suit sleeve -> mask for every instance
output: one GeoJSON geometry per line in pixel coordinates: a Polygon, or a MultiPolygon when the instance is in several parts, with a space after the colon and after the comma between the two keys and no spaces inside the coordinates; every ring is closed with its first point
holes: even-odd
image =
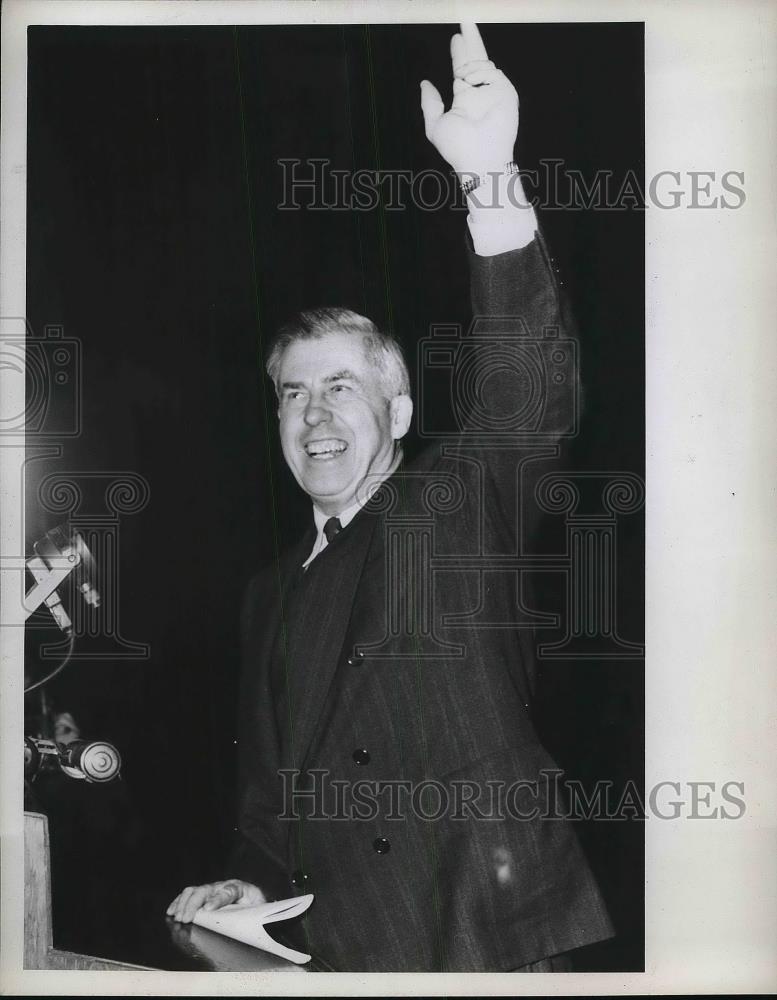
{"type": "MultiPolygon", "coordinates": [[[[574,335],[573,320],[558,280],[558,274],[544,235],[540,230],[526,247],[491,256],[481,256],[475,253],[470,240],[469,247],[473,317],[510,317],[524,319],[532,337],[541,337],[543,327],[557,325],[566,329],[570,335],[574,335]]],[[[516,324],[505,332],[517,332],[516,324]]]]}
{"type": "Polygon", "coordinates": [[[531,537],[540,513],[534,494],[538,481],[547,473],[563,465],[569,440],[574,434],[579,416],[581,390],[579,385],[577,330],[544,236],[540,231],[526,247],[491,256],[479,256],[469,247],[473,317],[467,348],[479,358],[463,382],[464,405],[459,412],[465,412],[465,436],[474,433],[488,445],[483,451],[487,478],[512,536],[520,536],[521,544],[531,537]],[[479,382],[471,375],[477,370],[479,382]]]}

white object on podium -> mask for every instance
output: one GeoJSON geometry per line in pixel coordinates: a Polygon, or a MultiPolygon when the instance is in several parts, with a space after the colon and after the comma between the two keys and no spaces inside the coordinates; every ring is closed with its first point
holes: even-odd
{"type": "Polygon", "coordinates": [[[273,940],[265,929],[265,925],[298,916],[309,908],[314,898],[313,893],[297,897],[258,904],[231,904],[215,910],[198,909],[193,919],[194,924],[275,955],[299,965],[310,962],[311,956],[287,947],[273,940]]]}

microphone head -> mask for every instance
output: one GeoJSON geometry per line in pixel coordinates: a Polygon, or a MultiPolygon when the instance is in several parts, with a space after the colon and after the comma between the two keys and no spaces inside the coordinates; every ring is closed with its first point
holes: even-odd
{"type": "Polygon", "coordinates": [[[87,779],[93,782],[107,782],[113,780],[119,773],[121,765],[121,758],[117,749],[109,743],[102,741],[87,743],[80,741],[75,741],[66,747],[67,766],[79,769],[87,779]]]}
{"type": "Polygon", "coordinates": [[[101,602],[95,583],[97,572],[96,563],[81,532],[66,523],[49,530],[33,547],[37,555],[46,562],[53,557],[65,557],[74,563],[73,579],[78,590],[87,604],[97,608],[101,602]]]}

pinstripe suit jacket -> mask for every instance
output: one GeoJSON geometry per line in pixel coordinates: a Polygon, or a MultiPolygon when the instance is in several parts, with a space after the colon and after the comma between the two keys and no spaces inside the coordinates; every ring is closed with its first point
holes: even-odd
{"type": "MultiPolygon", "coordinates": [[[[295,549],[251,582],[244,602],[240,745],[240,843],[229,874],[246,878],[278,896],[311,891],[316,898],[308,914],[290,933],[321,965],[341,971],[506,971],[610,936],[612,929],[596,884],[569,823],[545,817],[555,764],[539,742],[530,717],[535,670],[531,629],[519,627],[523,594],[515,571],[499,569],[498,556],[517,552],[531,534],[530,499],[535,481],[557,454],[553,435],[564,419],[564,401],[547,388],[542,427],[551,432],[538,450],[507,435],[463,433],[399,469],[371,502],[301,575],[298,569],[313,545],[313,526],[295,549]]],[[[471,255],[473,303],[483,350],[505,342],[523,358],[546,333],[568,328],[554,269],[541,235],[528,247],[487,259],[471,255]]],[[[495,365],[484,385],[497,426],[525,387],[509,362],[495,365]]]]}

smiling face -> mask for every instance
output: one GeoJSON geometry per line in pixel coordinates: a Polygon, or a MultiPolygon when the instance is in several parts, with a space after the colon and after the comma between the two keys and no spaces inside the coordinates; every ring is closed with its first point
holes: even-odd
{"type": "Polygon", "coordinates": [[[380,373],[368,357],[360,335],[336,332],[318,338],[293,341],[283,353],[278,373],[280,436],[284,456],[297,481],[322,512],[330,516],[339,514],[354,502],[361,487],[367,479],[387,473],[395,458],[395,444],[407,431],[412,413],[412,402],[406,394],[387,399],[380,373]]]}

